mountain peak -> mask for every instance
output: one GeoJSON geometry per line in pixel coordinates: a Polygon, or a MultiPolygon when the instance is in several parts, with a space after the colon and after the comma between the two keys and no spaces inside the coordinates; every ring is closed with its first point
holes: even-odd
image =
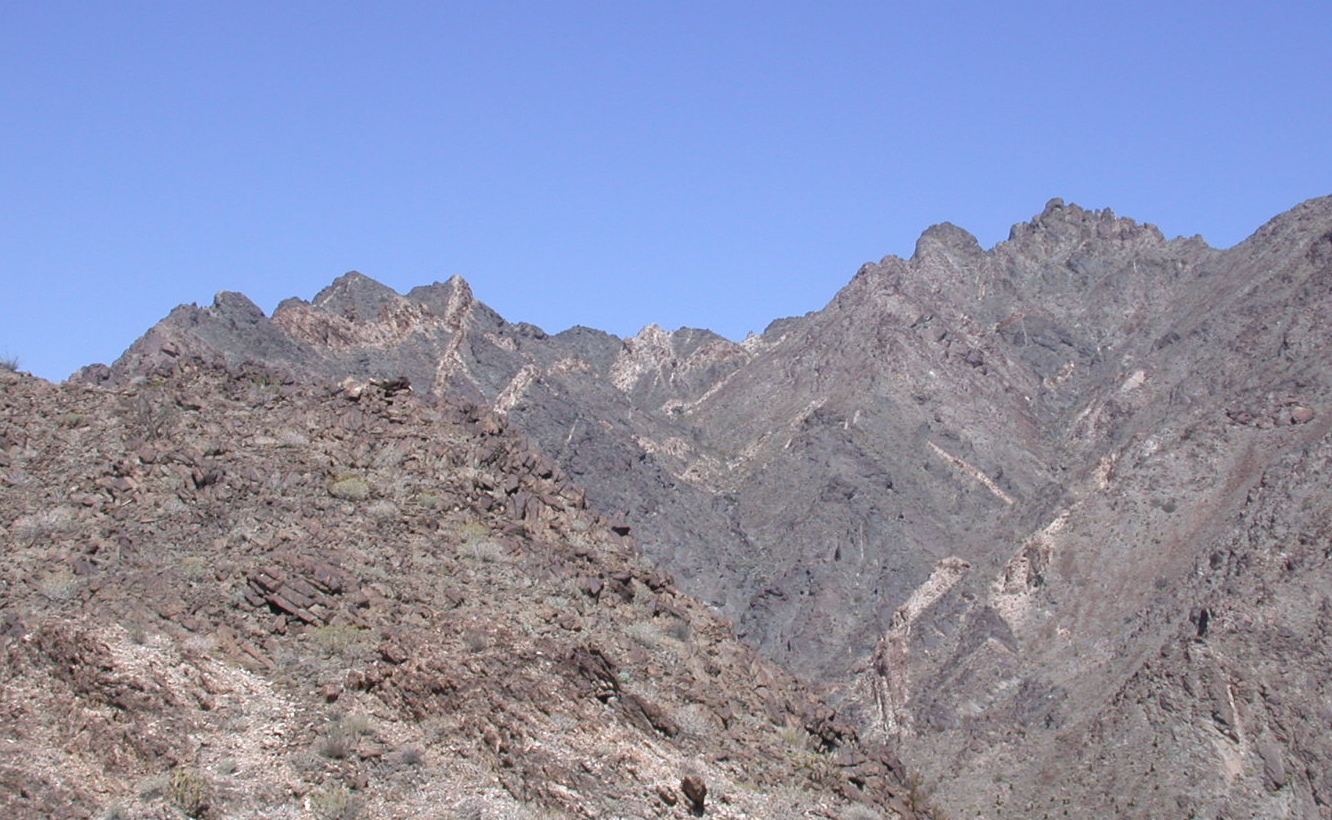
{"type": "Polygon", "coordinates": [[[375,319],[383,307],[399,297],[396,291],[357,271],[351,271],[335,279],[333,283],[318,293],[312,302],[312,306],[354,321],[366,321],[375,319]]]}
{"type": "Polygon", "coordinates": [[[964,229],[948,222],[944,222],[930,227],[922,233],[916,244],[913,260],[917,260],[940,254],[950,256],[973,257],[982,255],[984,251],[976,237],[964,229]]]}
{"type": "Polygon", "coordinates": [[[224,290],[215,295],[211,309],[215,314],[233,321],[240,321],[246,323],[253,323],[266,318],[264,312],[255,303],[242,293],[224,290]]]}
{"type": "Polygon", "coordinates": [[[1037,239],[1043,245],[1084,242],[1089,239],[1115,241],[1144,241],[1148,243],[1165,243],[1165,238],[1156,226],[1117,216],[1111,208],[1088,210],[1074,203],[1066,203],[1060,198],[1051,198],[1041,213],[1029,221],[1014,225],[1010,231],[1009,242],[1037,239]]]}

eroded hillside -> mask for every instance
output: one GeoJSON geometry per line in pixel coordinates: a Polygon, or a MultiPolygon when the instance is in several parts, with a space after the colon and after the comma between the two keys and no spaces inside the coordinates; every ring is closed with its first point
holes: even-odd
{"type": "Polygon", "coordinates": [[[184,357],[131,389],[108,391],[0,372],[0,531],[7,557],[0,578],[0,811],[8,818],[111,817],[338,818],[763,817],[910,817],[921,800],[887,746],[866,746],[824,703],[735,639],[729,626],[637,556],[626,526],[586,511],[582,490],[486,407],[413,394],[403,381],[315,388],[296,385],[259,366],[219,368],[184,357]]]}

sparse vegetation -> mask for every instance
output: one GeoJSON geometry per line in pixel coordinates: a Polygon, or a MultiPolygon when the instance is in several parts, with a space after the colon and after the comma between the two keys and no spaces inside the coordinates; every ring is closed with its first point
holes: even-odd
{"type": "Polygon", "coordinates": [[[208,560],[202,556],[192,555],[182,559],[179,564],[182,573],[187,580],[198,583],[207,579],[213,574],[213,568],[208,560]]]}
{"type": "Polygon", "coordinates": [[[385,499],[381,499],[370,504],[366,511],[371,516],[378,519],[389,519],[397,516],[400,512],[397,506],[392,502],[385,499]]]}
{"type": "Polygon", "coordinates": [[[837,774],[837,767],[834,757],[831,753],[802,750],[795,754],[797,765],[806,772],[810,779],[816,782],[825,782],[835,778],[837,774]]]}
{"type": "Polygon", "coordinates": [[[0,370],[12,372],[17,372],[21,365],[20,360],[16,357],[8,355],[0,356],[0,370]]]}
{"type": "Polygon", "coordinates": [[[310,440],[306,435],[294,430],[283,430],[278,432],[276,438],[280,446],[290,448],[301,448],[310,446],[310,440]]]}
{"type": "Polygon", "coordinates": [[[116,803],[107,807],[102,816],[102,820],[130,820],[131,815],[129,809],[122,803],[116,803]]]}
{"type": "Polygon", "coordinates": [[[507,552],[504,546],[497,541],[490,538],[476,538],[467,543],[467,553],[474,559],[483,563],[503,563],[507,558],[507,552]]]}
{"type": "Polygon", "coordinates": [[[355,748],[359,739],[358,735],[348,730],[341,722],[332,724],[323,736],[318,740],[317,749],[320,755],[327,758],[337,760],[345,759],[355,748]]]}
{"type": "Polygon", "coordinates": [[[318,626],[309,631],[311,641],[328,657],[339,657],[352,655],[366,647],[373,638],[366,629],[349,624],[338,623],[318,626]]]}
{"type": "Polygon", "coordinates": [[[880,812],[869,806],[862,804],[855,804],[843,810],[838,816],[838,820],[883,820],[883,816],[880,812]]]}
{"type": "Polygon", "coordinates": [[[669,637],[682,643],[688,643],[692,635],[692,630],[689,622],[681,618],[671,616],[666,619],[666,623],[662,627],[662,632],[669,637]]]}
{"type": "Polygon", "coordinates": [[[54,603],[62,603],[67,602],[75,596],[79,586],[79,581],[73,573],[66,569],[58,569],[43,576],[38,583],[38,590],[43,597],[54,603]]]}
{"type": "Polygon", "coordinates": [[[484,631],[477,629],[470,629],[465,634],[463,640],[464,644],[468,650],[474,653],[483,651],[488,648],[490,644],[490,640],[484,631]]]}
{"type": "Polygon", "coordinates": [[[361,736],[369,731],[369,721],[364,714],[354,713],[342,717],[332,723],[317,744],[317,751],[324,757],[337,760],[345,759],[355,751],[361,736]]]}
{"type": "Polygon", "coordinates": [[[722,730],[723,726],[720,720],[711,709],[702,704],[688,704],[675,710],[673,716],[682,733],[688,737],[699,738],[706,738],[722,730]]]}
{"type": "Polygon", "coordinates": [[[209,783],[203,775],[193,770],[180,768],[173,771],[168,780],[166,790],[166,797],[188,817],[195,818],[201,817],[208,807],[209,797],[209,783]]]}
{"type": "Polygon", "coordinates": [[[367,479],[356,473],[343,473],[333,479],[328,486],[329,495],[342,500],[357,501],[363,501],[369,498],[371,494],[371,487],[367,479]]]}
{"type": "Polygon", "coordinates": [[[792,749],[800,749],[805,747],[808,736],[806,732],[794,726],[784,726],[779,730],[778,735],[779,739],[788,747],[792,749]]]}
{"type": "Polygon", "coordinates": [[[312,791],[308,798],[309,809],[317,820],[353,820],[359,816],[361,811],[361,804],[352,791],[342,784],[312,791]]]}
{"type": "Polygon", "coordinates": [[[640,644],[649,650],[658,651],[663,647],[663,634],[656,624],[649,620],[644,620],[632,623],[626,627],[626,632],[640,644]]]}
{"type": "Polygon", "coordinates": [[[41,539],[65,532],[70,528],[73,522],[73,515],[67,507],[54,507],[41,512],[18,517],[10,527],[10,534],[21,543],[26,542],[26,546],[31,546],[41,539]]]}
{"type": "Polygon", "coordinates": [[[161,439],[173,427],[179,413],[179,408],[163,387],[149,384],[127,398],[125,409],[127,423],[133,428],[139,430],[147,440],[161,439]]]}
{"type": "Polygon", "coordinates": [[[931,802],[932,791],[929,786],[918,773],[911,773],[907,779],[907,790],[903,799],[906,806],[919,817],[943,820],[942,816],[936,811],[931,802]]]}
{"type": "Polygon", "coordinates": [[[474,541],[488,538],[491,534],[490,528],[480,521],[473,519],[469,519],[460,524],[457,529],[457,534],[461,543],[468,544],[474,541]]]}
{"type": "Polygon", "coordinates": [[[403,765],[416,767],[423,764],[425,757],[424,750],[416,746],[410,746],[401,750],[399,754],[399,760],[403,765]]]}

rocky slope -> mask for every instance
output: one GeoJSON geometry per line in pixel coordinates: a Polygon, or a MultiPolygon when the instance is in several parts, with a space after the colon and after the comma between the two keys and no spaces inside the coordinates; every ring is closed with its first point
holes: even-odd
{"type": "Polygon", "coordinates": [[[586,511],[582,490],[489,409],[414,393],[401,382],[306,388],[259,366],[224,368],[182,356],[125,391],[54,384],[0,370],[0,538],[7,556],[0,574],[0,809],[5,818],[350,818],[813,817],[855,820],[929,814],[888,746],[866,744],[817,697],[736,640],[729,626],[639,557],[626,526],[586,511]]]}
{"type": "Polygon", "coordinates": [[[257,358],[306,383],[404,375],[442,396],[468,396],[510,420],[587,490],[591,509],[624,516],[653,560],[735,622],[746,640],[803,677],[831,681],[863,732],[898,743],[938,786],[940,802],[958,816],[1332,816],[1322,770],[1332,748],[1319,739],[1325,720],[1317,612],[1326,607],[1328,514],[1322,456],[1331,410],[1326,329],[1332,312],[1332,199],[1319,199],[1281,215],[1234,249],[1212,249],[1199,238],[1167,240],[1153,226],[1055,201],[988,252],[963,230],[945,223],[923,233],[913,257],[866,265],[824,310],[775,323],[761,336],[736,344],[704,331],[649,328],[630,340],[579,328],[550,336],[531,326],[509,324],[479,303],[458,278],[401,296],[356,273],[341,278],[310,302],[288,301],[270,319],[242,297],[224,293],[210,308],[180,307],[110,368],[89,368],[84,381],[141,384],[185,354],[230,364],[257,358]]]}

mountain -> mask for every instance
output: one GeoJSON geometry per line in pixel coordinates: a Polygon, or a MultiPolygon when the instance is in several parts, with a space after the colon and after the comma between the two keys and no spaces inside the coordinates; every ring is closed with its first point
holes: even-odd
{"type": "Polygon", "coordinates": [[[289,299],[268,318],[243,296],[222,293],[211,307],[179,307],[110,367],[87,368],[80,382],[124,387],[171,376],[185,357],[232,367],[256,360],[303,385],[406,377],[417,390],[478,402],[522,432],[585,491],[588,507],[632,529],[647,557],[737,625],[740,636],[802,679],[821,681],[864,735],[895,744],[937,789],[937,802],[955,816],[1323,816],[1332,804],[1332,744],[1322,739],[1328,654],[1320,643],[1331,513],[1323,464],[1331,409],[1326,329],[1332,308],[1332,198],[1302,203],[1230,250],[1213,249],[1199,238],[1167,240],[1155,227],[1056,200],[989,251],[956,225],[937,225],[922,234],[913,257],[866,264],[823,310],[778,322],[739,344],[702,330],[649,328],[627,340],[579,327],[555,335],[506,321],[477,301],[461,278],[399,294],[357,273],[343,276],[309,302],[289,299]]]}
{"type": "Polygon", "coordinates": [[[117,391],[50,383],[0,370],[0,528],[7,559],[0,573],[0,809],[6,818],[275,817],[355,818],[790,817],[930,817],[925,798],[886,745],[859,742],[854,730],[813,693],[734,638],[732,628],[642,559],[624,527],[586,510],[581,489],[486,407],[413,393],[402,382],[353,384],[339,389],[299,386],[258,365],[224,368],[181,356],[173,374],[117,391]]]}

